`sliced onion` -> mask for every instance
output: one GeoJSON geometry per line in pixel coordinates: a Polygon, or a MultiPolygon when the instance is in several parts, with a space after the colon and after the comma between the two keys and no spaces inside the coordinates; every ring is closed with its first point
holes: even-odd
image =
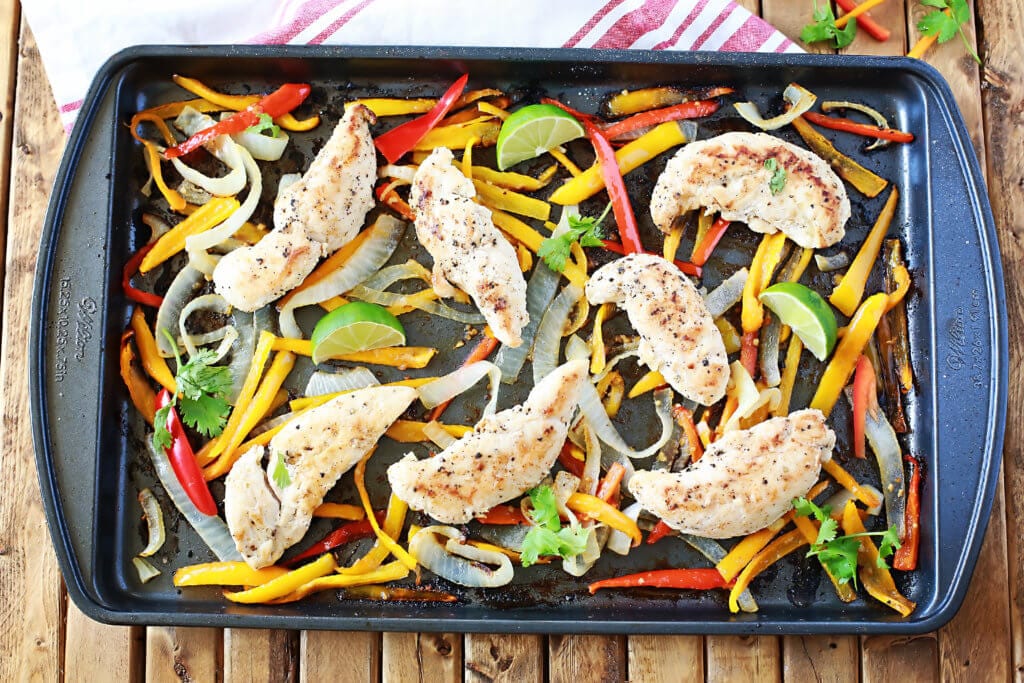
{"type": "MultiPolygon", "coordinates": [[[[210,177],[188,166],[178,158],[170,160],[183,179],[192,183],[213,195],[220,196],[233,196],[242,191],[246,182],[246,171],[241,154],[241,147],[228,136],[220,135],[202,146],[229,168],[229,174],[219,177],[210,177]]],[[[174,125],[185,134],[190,136],[201,130],[212,126],[216,123],[213,118],[187,106],[174,121],[174,125]]]]}
{"type": "Polygon", "coordinates": [[[161,574],[161,571],[156,568],[146,560],[139,556],[132,558],[132,562],[138,574],[141,583],[145,584],[152,579],[161,574]]]}
{"type": "MultiPolygon", "coordinates": [[[[613,529],[606,545],[607,549],[620,555],[624,556],[628,555],[632,546],[632,540],[627,534],[613,529]]],[[[638,520],[642,507],[637,501],[622,510],[623,514],[635,522],[638,520]]]]}
{"type": "Polygon", "coordinates": [[[764,383],[769,387],[777,387],[781,381],[781,376],[779,366],[779,355],[780,337],[782,324],[778,316],[772,316],[771,320],[762,329],[758,350],[758,358],[764,383]]]}
{"type": "Polygon", "coordinates": [[[744,267],[734,273],[717,287],[704,297],[704,302],[713,319],[723,315],[733,306],[741,300],[744,288],[749,274],[748,270],[744,267]]]}
{"type": "Polygon", "coordinates": [[[512,384],[516,382],[530,350],[534,348],[536,335],[545,311],[549,308],[556,294],[561,275],[551,270],[540,262],[534,269],[527,286],[527,312],[529,320],[526,326],[521,332],[522,342],[517,348],[502,344],[495,358],[496,365],[501,369],[504,383],[512,384]]]}
{"type": "Polygon", "coordinates": [[[580,486],[582,491],[591,495],[595,495],[599,482],[602,459],[602,449],[600,441],[585,420],[581,420],[584,435],[585,457],[582,480],[580,486]]]}
{"type": "Polygon", "coordinates": [[[417,562],[436,575],[459,585],[477,588],[492,588],[506,585],[512,580],[514,573],[510,559],[502,553],[480,549],[463,543],[463,537],[460,531],[454,527],[434,525],[422,529],[414,535],[409,544],[409,551],[416,558],[417,562]],[[448,539],[443,547],[437,538],[437,534],[448,539]]]}
{"type": "Polygon", "coordinates": [[[640,451],[634,450],[625,442],[610,420],[593,385],[586,382],[581,386],[579,404],[580,410],[599,439],[613,449],[632,459],[640,459],[648,457],[660,450],[672,435],[673,423],[671,412],[671,390],[659,390],[654,393],[655,408],[662,425],[662,436],[654,443],[640,451]]]}
{"type": "Polygon", "coordinates": [[[492,363],[487,361],[480,361],[461,367],[453,372],[421,386],[418,389],[420,399],[425,407],[432,408],[445,402],[465,392],[485,376],[489,376],[489,386],[491,397],[484,411],[484,415],[489,415],[494,413],[497,403],[499,386],[501,378],[500,370],[492,363]]]}
{"type": "Polygon", "coordinates": [[[735,103],[734,107],[743,118],[756,127],[764,131],[775,130],[789,124],[795,119],[810,109],[814,104],[817,98],[813,93],[794,83],[789,83],[783,94],[783,98],[790,106],[785,113],[769,119],[763,119],[756,105],[752,102],[735,103]]]}
{"type": "Polygon", "coordinates": [[[815,261],[816,265],[821,272],[832,272],[847,267],[850,263],[850,257],[846,252],[840,251],[835,254],[826,256],[821,254],[815,254],[815,261]]]}
{"type": "Polygon", "coordinates": [[[176,190],[186,202],[195,205],[200,206],[209,202],[214,195],[189,180],[184,180],[178,186],[176,190]]]}
{"type": "Polygon", "coordinates": [[[172,502],[181,514],[220,561],[243,561],[242,557],[235,546],[234,541],[227,526],[219,516],[205,514],[199,511],[188,496],[173,470],[168,457],[163,449],[153,448],[152,439],[146,439],[147,444],[157,477],[172,502]]]}
{"type": "Polygon", "coordinates": [[[298,173],[289,173],[281,176],[278,181],[278,192],[275,201],[280,198],[281,194],[289,187],[302,179],[302,174],[298,173]]]}
{"type": "Polygon", "coordinates": [[[164,300],[158,310],[155,328],[155,337],[158,351],[162,357],[169,358],[174,356],[174,350],[165,335],[161,334],[162,329],[172,332],[180,329],[179,322],[183,310],[193,298],[197,290],[201,288],[205,280],[203,274],[199,271],[186,265],[175,277],[164,296],[164,300]]]}
{"type": "Polygon", "coordinates": [[[406,166],[389,164],[384,166],[379,170],[378,177],[383,178],[393,178],[402,180],[412,184],[418,167],[412,166],[406,166]]]}
{"type": "Polygon", "coordinates": [[[565,353],[567,361],[583,359],[588,359],[590,355],[590,350],[588,345],[576,334],[572,334],[569,338],[566,347],[565,353]]]}
{"type": "Polygon", "coordinates": [[[604,370],[591,378],[593,383],[597,384],[613,371],[619,362],[628,358],[639,356],[639,341],[635,340],[627,343],[622,346],[620,352],[607,361],[604,370]]]}
{"type": "Polygon", "coordinates": [[[150,237],[148,243],[151,244],[155,243],[160,237],[171,229],[170,225],[167,222],[155,215],[146,213],[142,217],[142,221],[151,231],[150,237]]]}
{"type": "Polygon", "coordinates": [[[457,441],[455,437],[447,431],[436,421],[430,421],[423,426],[422,430],[424,435],[433,443],[438,447],[445,450],[457,441]]]}
{"type": "Polygon", "coordinates": [[[438,301],[422,301],[413,296],[371,289],[363,285],[357,285],[349,291],[348,295],[352,298],[382,306],[409,306],[437,316],[447,318],[464,324],[475,325],[486,323],[486,318],[481,314],[460,311],[438,301]]]}
{"type": "Polygon", "coordinates": [[[363,282],[363,286],[373,289],[386,290],[396,282],[412,279],[418,279],[428,284],[431,284],[431,274],[429,269],[412,258],[404,263],[383,268],[363,282]]]}
{"type": "Polygon", "coordinates": [[[773,410],[781,400],[781,392],[776,388],[770,388],[759,391],[750,375],[739,361],[734,361],[731,365],[731,374],[729,382],[732,391],[737,397],[737,407],[724,427],[722,431],[727,432],[739,429],[740,420],[747,418],[759,408],[766,404],[773,410]]]}
{"type": "MultiPolygon", "coordinates": [[[[855,498],[854,494],[848,489],[844,488],[840,488],[837,492],[828,498],[821,506],[826,507],[833,511],[842,511],[848,501],[855,498]]],[[[879,502],[878,504],[866,510],[869,515],[876,516],[881,512],[884,498],[882,492],[872,485],[862,483],[859,487],[874,494],[879,502]]]]}
{"type": "Polygon", "coordinates": [[[539,383],[558,366],[560,345],[563,332],[568,322],[570,312],[583,293],[573,284],[568,284],[545,312],[537,331],[533,349],[533,377],[535,385],[539,383]]]}
{"type": "Polygon", "coordinates": [[[273,332],[272,306],[266,306],[250,314],[235,309],[232,314],[239,332],[239,337],[234,346],[229,365],[232,374],[233,382],[229,402],[234,405],[240,393],[252,362],[258,338],[263,330],[273,332]]]}
{"type": "Polygon", "coordinates": [[[533,525],[520,524],[515,525],[481,525],[479,531],[479,536],[491,543],[515,552],[522,552],[522,544],[533,525]]]}
{"type": "MultiPolygon", "coordinates": [[[[700,553],[714,565],[718,564],[727,554],[726,550],[717,541],[688,534],[679,534],[680,538],[700,553]]],[[[742,592],[738,598],[738,603],[741,610],[749,613],[758,612],[758,606],[748,588],[742,592]]]]}
{"type": "Polygon", "coordinates": [[[590,570],[600,557],[602,548],[608,537],[608,529],[604,525],[595,524],[586,528],[588,532],[586,546],[580,554],[563,559],[562,565],[563,571],[575,577],[580,577],[590,570]]]}
{"type": "MultiPolygon", "coordinates": [[[[821,110],[826,113],[830,112],[837,109],[850,109],[857,111],[870,117],[880,128],[887,129],[891,128],[886,117],[876,110],[866,105],[848,101],[823,101],[820,106],[821,110]]],[[[872,144],[864,148],[865,151],[884,148],[889,146],[892,141],[880,138],[875,140],[872,144]]]]}
{"type": "MultiPolygon", "coordinates": [[[[187,331],[187,320],[194,313],[201,310],[226,315],[230,312],[231,306],[220,294],[207,294],[193,299],[186,304],[181,311],[178,321],[178,329],[181,340],[190,356],[197,354],[197,343],[187,331]]],[[[209,343],[225,338],[224,331],[219,336],[211,337],[203,336],[198,344],[209,343]]]]}
{"type": "Polygon", "coordinates": [[[289,141],[289,136],[282,130],[276,138],[247,130],[230,136],[234,141],[249,152],[255,159],[263,161],[278,161],[282,156],[289,141]]]}
{"type": "MultiPolygon", "coordinates": [[[[901,449],[895,432],[882,410],[873,411],[869,408],[865,413],[865,435],[878,463],[886,514],[886,525],[896,525],[899,538],[904,538],[905,521],[906,489],[901,449]]],[[[845,392],[852,406],[852,391],[846,388],[845,392]]]]}
{"type": "Polygon", "coordinates": [[[567,503],[572,494],[578,491],[582,479],[571,473],[563,470],[557,473],[551,487],[554,494],[559,514],[574,520],[575,516],[567,507],[567,503]]]}
{"type": "Polygon", "coordinates": [[[332,394],[344,391],[352,391],[368,387],[379,386],[380,382],[370,370],[364,367],[357,367],[333,372],[328,372],[321,370],[316,370],[311,374],[304,391],[304,395],[308,397],[332,394]]]}
{"type": "Polygon", "coordinates": [[[286,423],[296,417],[296,413],[292,411],[262,421],[250,431],[249,436],[254,437],[260,434],[271,430],[278,426],[286,423]]]}
{"type": "Polygon", "coordinates": [[[391,256],[399,244],[407,224],[388,215],[380,215],[370,229],[371,234],[355,251],[346,263],[315,285],[296,294],[281,311],[279,323],[284,336],[294,338],[302,338],[302,333],[294,318],[294,311],[298,308],[319,303],[333,297],[347,292],[379,270],[391,256]]]}
{"type": "Polygon", "coordinates": [[[165,542],[165,531],[162,510],[156,498],[149,488],[144,488],[138,495],[138,499],[141,506],[147,523],[148,539],[146,547],[138,554],[142,557],[149,557],[158,552],[165,542]]]}

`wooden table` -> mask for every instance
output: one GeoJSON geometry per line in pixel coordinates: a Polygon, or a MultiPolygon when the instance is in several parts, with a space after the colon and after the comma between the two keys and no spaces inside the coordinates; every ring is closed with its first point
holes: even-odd
{"type": "MultiPolygon", "coordinates": [[[[1024,679],[1024,575],[1022,571],[1024,506],[1004,506],[1004,486],[1012,501],[1024,495],[1023,346],[1011,335],[1011,374],[1003,485],[998,488],[993,513],[970,591],[958,616],[941,631],[914,638],[850,637],[573,636],[333,633],[189,628],[106,627],[88,620],[67,600],[45,526],[34,465],[27,397],[25,343],[39,233],[52,181],[64,144],[64,135],[32,35],[21,19],[16,0],[0,0],[0,94],[0,188],[0,215],[7,211],[2,323],[0,497],[0,681],[218,681],[451,681],[680,681],[684,680],[855,681],[969,680],[982,682],[1024,679]]],[[[951,83],[986,171],[1002,249],[1012,331],[1020,332],[1024,298],[1024,62],[1019,45],[1024,0],[978,0],[977,17],[984,30],[978,41],[986,67],[981,73],[957,39],[933,50],[927,57],[951,83]]],[[[900,54],[917,38],[915,23],[925,9],[910,0],[889,0],[872,14],[894,33],[888,43],[877,43],[862,33],[848,50],[853,53],[900,54]]],[[[793,37],[809,19],[811,0],[740,0],[793,37]]]]}

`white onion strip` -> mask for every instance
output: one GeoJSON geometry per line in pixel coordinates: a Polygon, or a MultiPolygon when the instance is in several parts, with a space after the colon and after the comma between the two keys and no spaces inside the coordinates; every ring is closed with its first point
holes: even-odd
{"type": "Polygon", "coordinates": [[[528,355],[533,346],[539,326],[545,312],[555,297],[560,279],[560,275],[539,263],[534,269],[527,286],[527,312],[529,321],[521,333],[522,342],[517,348],[502,344],[495,358],[496,365],[501,369],[504,383],[512,384],[516,382],[528,355]]]}
{"type": "Polygon", "coordinates": [[[138,499],[141,506],[147,523],[148,539],[146,547],[138,554],[142,557],[149,557],[158,552],[165,542],[165,530],[162,510],[155,496],[149,488],[144,488],[138,495],[138,499]]]}
{"type": "MultiPolygon", "coordinates": [[[[228,314],[230,310],[230,304],[221,296],[217,294],[208,294],[194,298],[182,308],[178,321],[178,328],[181,340],[190,356],[196,355],[198,349],[194,336],[187,332],[187,319],[196,311],[203,310],[224,315],[228,314]]],[[[220,335],[211,338],[203,334],[201,343],[210,343],[224,338],[226,331],[222,328],[216,332],[220,335]]],[[[237,331],[235,337],[237,338],[237,331]]]]}
{"type": "Polygon", "coordinates": [[[423,528],[412,537],[409,544],[409,551],[424,568],[445,579],[462,586],[481,588],[493,588],[508,584],[515,575],[510,559],[502,553],[484,550],[462,543],[463,536],[459,530],[449,526],[436,525],[423,528]],[[437,538],[438,534],[448,539],[443,547],[437,538]]]}
{"type": "Polygon", "coordinates": [[[443,450],[448,448],[458,440],[441,426],[442,425],[435,420],[425,424],[422,429],[424,435],[435,445],[443,450]]]}
{"type": "MultiPolygon", "coordinates": [[[[628,555],[632,546],[632,539],[626,534],[617,530],[613,530],[606,544],[607,549],[619,555],[625,556],[628,555]]],[[[642,509],[640,503],[635,502],[622,510],[625,516],[636,522],[642,509]]]]}
{"type": "Polygon", "coordinates": [[[735,103],[734,107],[743,118],[756,127],[764,131],[773,130],[783,127],[810,109],[814,104],[817,98],[813,93],[794,83],[789,83],[782,96],[790,106],[786,112],[770,119],[763,119],[756,105],[752,102],[735,103]]]}
{"type": "Polygon", "coordinates": [[[278,161],[282,156],[289,141],[289,136],[282,130],[277,137],[273,137],[253,132],[247,129],[231,136],[236,143],[247,150],[255,159],[263,161],[278,161]]]}
{"type": "Polygon", "coordinates": [[[583,293],[575,286],[569,283],[547,309],[537,330],[533,351],[533,373],[534,385],[538,384],[558,366],[560,345],[562,336],[569,319],[569,314],[583,293]]]}
{"type": "Polygon", "coordinates": [[[500,370],[492,363],[488,361],[480,361],[475,363],[461,367],[453,372],[441,377],[418,388],[420,400],[426,408],[432,408],[445,402],[465,392],[485,376],[489,376],[490,399],[484,411],[484,415],[492,415],[496,408],[501,377],[500,370]]]}
{"type": "Polygon", "coordinates": [[[600,440],[615,450],[632,459],[640,459],[648,457],[660,450],[672,435],[673,423],[671,412],[671,392],[663,390],[655,393],[655,408],[662,426],[662,434],[656,442],[640,451],[635,450],[625,442],[610,420],[595,387],[589,383],[583,383],[580,392],[579,406],[581,412],[600,440]]]}
{"type": "Polygon", "coordinates": [[[704,303],[713,319],[721,316],[741,300],[744,288],[749,274],[747,268],[744,267],[734,273],[717,287],[704,297],[704,303]]]}
{"type": "Polygon", "coordinates": [[[356,367],[335,372],[329,372],[317,370],[312,373],[305,388],[304,395],[308,397],[332,394],[347,391],[351,391],[380,385],[379,379],[366,367],[356,367]]]}
{"type": "Polygon", "coordinates": [[[156,568],[141,556],[132,557],[132,562],[138,574],[141,583],[145,584],[152,579],[161,574],[161,571],[156,568]]]}
{"type": "Polygon", "coordinates": [[[348,293],[351,298],[382,306],[411,306],[416,309],[465,324],[474,325],[486,323],[486,319],[482,314],[462,312],[438,301],[423,301],[415,298],[411,295],[407,295],[371,289],[364,285],[358,285],[352,289],[348,293]]]}

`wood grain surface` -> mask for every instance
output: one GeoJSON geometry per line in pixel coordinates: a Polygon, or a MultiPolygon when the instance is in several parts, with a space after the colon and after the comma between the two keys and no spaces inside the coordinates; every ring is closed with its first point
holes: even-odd
{"type": "MultiPolygon", "coordinates": [[[[960,614],[944,629],[918,637],[794,636],[790,637],[612,636],[541,636],[514,634],[385,634],[102,626],[89,621],[66,600],[46,531],[35,473],[27,406],[26,361],[20,341],[26,337],[39,230],[64,138],[50,90],[29,30],[23,26],[15,0],[0,0],[0,29],[7,38],[0,50],[0,193],[0,214],[9,217],[0,237],[4,249],[0,412],[3,418],[0,440],[0,618],[0,681],[85,681],[98,680],[151,681],[329,681],[550,682],[631,681],[853,681],[906,683],[912,681],[1024,681],[1024,508],[1018,502],[1024,494],[1024,411],[1024,356],[1018,336],[1024,314],[1024,64],[1019,35],[1024,25],[1024,0],[979,0],[969,34],[977,43],[986,67],[980,71],[958,40],[933,47],[926,59],[949,80],[985,169],[1002,249],[1010,324],[1010,382],[1004,475],[973,582],[960,614]]],[[[870,13],[893,33],[889,41],[880,44],[862,32],[845,53],[899,55],[919,38],[916,23],[928,9],[910,0],[888,0],[870,13]]],[[[739,0],[795,39],[810,17],[811,0],[739,0]]]]}

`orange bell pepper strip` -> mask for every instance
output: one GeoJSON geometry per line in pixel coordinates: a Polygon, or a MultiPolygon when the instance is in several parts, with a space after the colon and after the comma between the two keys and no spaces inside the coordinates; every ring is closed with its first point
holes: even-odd
{"type": "MultiPolygon", "coordinates": [[[[905,617],[910,615],[917,605],[905,597],[899,592],[888,569],[878,566],[879,552],[869,536],[859,536],[860,548],[858,552],[859,578],[870,595],[905,617]]],[[[861,519],[853,500],[848,500],[843,512],[841,524],[845,535],[865,534],[866,530],[861,519]]]]}
{"type": "Polygon", "coordinates": [[[856,499],[869,508],[878,506],[882,503],[871,490],[863,487],[837,462],[835,458],[832,458],[822,463],[822,467],[838,484],[852,493],[856,499]]]}
{"type": "Polygon", "coordinates": [[[829,301],[846,316],[852,316],[861,301],[868,277],[875,263],[895,213],[899,195],[897,189],[893,188],[875,223],[847,271],[829,297],[829,301]]]}
{"type": "Polygon", "coordinates": [[[808,543],[799,529],[795,529],[777,538],[760,551],[743,570],[736,579],[730,593],[728,601],[730,612],[735,613],[739,612],[738,598],[748,587],[751,581],[758,575],[774,563],[808,543]]]}
{"type": "Polygon", "coordinates": [[[159,384],[172,393],[176,393],[176,382],[165,360],[159,353],[154,336],[147,323],[141,308],[136,308],[133,312],[130,325],[135,337],[143,367],[148,375],[159,384]]]}
{"type": "Polygon", "coordinates": [[[894,568],[903,571],[912,571],[917,568],[918,552],[920,541],[920,494],[922,470],[921,462],[912,456],[905,455],[904,459],[911,468],[911,474],[908,486],[904,525],[904,536],[901,540],[901,546],[896,552],[893,563],[894,568]]]}
{"type": "Polygon", "coordinates": [[[156,395],[149,383],[148,379],[135,365],[135,354],[131,342],[135,331],[129,329],[122,333],[119,358],[120,374],[129,392],[129,396],[134,406],[143,416],[149,424],[153,424],[155,416],[155,405],[156,395]]]}
{"type": "Polygon", "coordinates": [[[313,517],[323,518],[340,519],[357,521],[365,518],[365,511],[359,506],[349,504],[326,502],[316,507],[313,512],[313,517]]]}
{"type": "MultiPolygon", "coordinates": [[[[730,222],[719,217],[710,226],[695,244],[691,256],[691,262],[698,266],[702,266],[706,264],[715,248],[725,233],[730,224],[730,222]]],[[[703,220],[710,220],[710,216],[709,218],[703,220]]]]}
{"type": "MultiPolygon", "coordinates": [[[[463,362],[462,367],[465,367],[474,363],[485,360],[496,350],[501,343],[495,338],[484,336],[463,362]]],[[[428,422],[434,421],[438,421],[443,413],[451,402],[451,399],[434,407],[427,418],[428,422]]]]}
{"type": "MultiPolygon", "coordinates": [[[[851,602],[856,599],[856,592],[849,582],[840,582],[826,565],[822,562],[822,566],[832,583],[841,601],[846,602],[851,602]]],[[[806,517],[795,516],[793,519],[795,525],[801,532],[807,541],[812,544],[816,542],[819,531],[819,524],[815,521],[806,517]]],[[[840,511],[835,511],[835,517],[840,516],[840,511]]]]}
{"type": "Polygon", "coordinates": [[[631,538],[634,547],[640,544],[642,534],[637,524],[619,510],[598,497],[576,492],[571,494],[566,504],[568,508],[575,512],[599,521],[612,528],[622,532],[631,538]]]}
{"type": "Polygon", "coordinates": [[[625,468],[620,462],[614,462],[609,468],[604,478],[601,482],[596,493],[597,497],[612,505],[617,505],[619,497],[621,483],[625,474],[625,468]]]}
{"type": "Polygon", "coordinates": [[[888,184],[888,181],[875,174],[840,152],[804,118],[798,117],[791,122],[810,149],[827,162],[839,175],[862,193],[869,197],[874,197],[881,193],[888,184]]]}

